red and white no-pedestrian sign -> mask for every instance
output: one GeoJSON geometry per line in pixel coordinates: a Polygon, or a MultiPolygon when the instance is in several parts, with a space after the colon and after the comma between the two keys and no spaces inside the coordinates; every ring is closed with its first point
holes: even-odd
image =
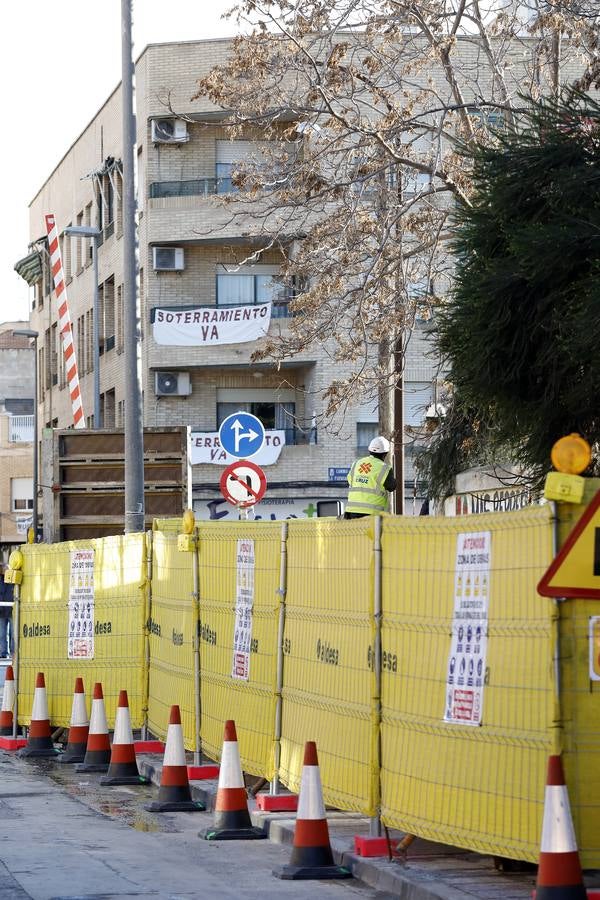
{"type": "Polygon", "coordinates": [[[222,474],[220,481],[220,489],[222,494],[227,501],[234,505],[250,506],[255,504],[261,500],[265,493],[267,485],[265,473],[259,466],[248,460],[239,460],[226,468],[222,474]]]}

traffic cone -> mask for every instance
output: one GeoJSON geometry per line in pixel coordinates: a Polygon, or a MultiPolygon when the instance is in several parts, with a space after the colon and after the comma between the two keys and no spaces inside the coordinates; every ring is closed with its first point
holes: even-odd
{"type": "Polygon", "coordinates": [[[171,708],[158,799],[145,807],[149,811],[155,812],[178,811],[202,811],[206,808],[204,804],[193,801],[189,783],[179,705],[173,705],[171,708]]]}
{"type": "Polygon", "coordinates": [[[71,716],[66,748],[57,761],[65,764],[80,763],[84,761],[86,751],[89,729],[89,725],[83,681],[81,677],[77,677],[74,691],[71,716]]]}
{"type": "Polygon", "coordinates": [[[587,895],[583,880],[577,845],[571,816],[569,800],[561,759],[559,755],[551,755],[549,759],[545,795],[541,845],[535,896],[539,900],[586,900],[587,895]]]}
{"type": "Polygon", "coordinates": [[[100,785],[110,785],[149,784],[149,779],[140,775],[137,764],[129,711],[127,690],[120,690],[114,730],[112,752],[107,775],[100,778],[100,785]]]}
{"type": "Polygon", "coordinates": [[[45,683],[44,673],[37,673],[27,745],[17,752],[18,757],[55,757],[58,753],[52,742],[45,683]]]}
{"type": "Polygon", "coordinates": [[[262,829],[252,826],[248,809],[247,798],[240,761],[235,724],[233,720],[228,720],[225,724],[223,744],[213,827],[199,834],[206,840],[253,840],[266,838],[266,834],[262,829]]]}
{"type": "Polygon", "coordinates": [[[13,713],[15,701],[14,676],[13,668],[10,664],[6,670],[2,701],[2,707],[0,713],[0,735],[5,736],[12,736],[13,732],[13,713]]]}
{"type": "Polygon", "coordinates": [[[76,772],[107,772],[110,763],[111,755],[110,743],[101,682],[94,685],[88,736],[84,761],[76,766],[76,772]]]}
{"type": "Polygon", "coordinates": [[[272,871],[275,876],[286,880],[323,879],[339,879],[352,877],[351,871],[343,866],[335,865],[331,848],[323,798],[316,746],[315,742],[310,741],[305,744],[304,758],[292,854],[289,865],[278,867],[272,871]]]}

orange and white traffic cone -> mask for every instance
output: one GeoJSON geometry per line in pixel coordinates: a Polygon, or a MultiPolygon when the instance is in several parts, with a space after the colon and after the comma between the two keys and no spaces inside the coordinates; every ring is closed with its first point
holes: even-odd
{"type": "Polygon", "coordinates": [[[84,761],[76,766],[76,772],[107,772],[110,762],[111,752],[109,735],[101,683],[95,683],[94,685],[88,736],[84,761]]]}
{"type": "Polygon", "coordinates": [[[228,720],[225,724],[223,744],[213,827],[199,834],[207,840],[253,840],[266,838],[266,834],[262,829],[252,826],[249,812],[240,759],[234,720],[228,720]]]}
{"type": "Polygon", "coordinates": [[[549,759],[545,795],[541,845],[535,896],[538,900],[586,900],[586,890],[584,885],[576,840],[571,816],[569,800],[561,759],[559,755],[551,755],[549,759]]]}
{"type": "Polygon", "coordinates": [[[80,763],[84,761],[89,730],[89,725],[83,681],[81,677],[76,678],[72,705],[72,709],[66,749],[58,759],[59,763],[67,764],[80,763]]]}
{"type": "Polygon", "coordinates": [[[0,735],[5,736],[12,736],[13,732],[13,714],[15,702],[14,673],[10,664],[6,669],[2,700],[2,707],[0,713],[0,735]]]}
{"type": "Polygon", "coordinates": [[[287,880],[322,879],[339,879],[352,877],[351,871],[343,866],[335,865],[331,848],[323,798],[316,746],[315,742],[310,741],[305,744],[304,759],[294,835],[293,848],[289,865],[276,868],[272,871],[276,877],[287,880]]]}
{"type": "Polygon", "coordinates": [[[203,811],[206,807],[200,802],[193,802],[189,783],[179,705],[173,705],[171,709],[162,769],[158,799],[145,807],[149,811],[156,812],[179,811],[203,811]]]}
{"type": "Polygon", "coordinates": [[[107,775],[100,778],[100,784],[105,785],[149,784],[149,779],[140,775],[137,764],[129,711],[127,690],[120,690],[114,730],[112,751],[107,775]]]}
{"type": "Polygon", "coordinates": [[[31,719],[29,729],[27,745],[17,752],[18,757],[54,757],[59,753],[52,742],[45,683],[44,674],[39,672],[36,678],[31,719]]]}

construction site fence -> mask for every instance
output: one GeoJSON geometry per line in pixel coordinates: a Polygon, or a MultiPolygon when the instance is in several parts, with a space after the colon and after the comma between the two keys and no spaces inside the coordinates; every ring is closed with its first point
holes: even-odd
{"type": "Polygon", "coordinates": [[[93,682],[102,682],[109,724],[113,722],[119,690],[127,689],[133,726],[165,739],[172,703],[180,706],[185,745],[197,761],[220,758],[224,721],[235,719],[244,771],[298,792],[306,740],[317,742],[325,802],[415,835],[495,855],[534,861],[538,856],[548,755],[562,751],[583,866],[600,867],[600,734],[597,685],[589,674],[589,618],[595,614],[593,600],[554,601],[537,595],[536,585],[553,557],[557,531],[551,504],[514,512],[461,517],[371,517],[354,520],[320,519],[279,522],[198,522],[193,533],[182,536],[180,520],[156,520],[152,532],[61,544],[24,546],[23,579],[15,609],[18,722],[27,727],[37,671],[45,672],[50,718],[54,726],[68,727],[75,676],[83,676],[88,696],[93,682]]]}

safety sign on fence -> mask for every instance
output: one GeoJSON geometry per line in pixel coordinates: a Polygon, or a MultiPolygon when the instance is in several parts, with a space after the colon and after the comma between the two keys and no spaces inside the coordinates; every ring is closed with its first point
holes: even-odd
{"type": "Polygon", "coordinates": [[[477,726],[481,724],[486,657],[491,549],[491,532],[478,532],[457,534],[454,588],[454,607],[451,644],[447,673],[445,721],[477,726]]]}
{"type": "Polygon", "coordinates": [[[81,549],[70,552],[69,616],[68,639],[68,659],[92,659],[94,655],[94,622],[95,618],[94,601],[94,549],[81,549]]]}
{"type": "Polygon", "coordinates": [[[255,559],[254,540],[243,539],[237,541],[236,605],[232,671],[232,678],[248,680],[252,632],[252,615],[254,596],[254,579],[255,559]]]}

